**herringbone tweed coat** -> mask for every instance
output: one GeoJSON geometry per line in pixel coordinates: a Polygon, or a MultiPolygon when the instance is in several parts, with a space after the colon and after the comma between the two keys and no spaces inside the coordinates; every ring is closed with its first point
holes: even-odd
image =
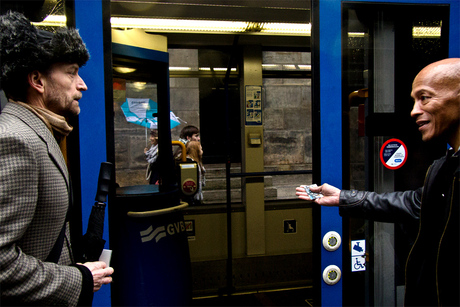
{"type": "Polygon", "coordinates": [[[45,124],[37,116],[27,109],[14,103],[8,103],[0,115],[0,276],[1,306],[12,303],[16,305],[60,305],[73,306],[77,304],[82,285],[82,275],[77,268],[68,266],[72,262],[71,258],[69,230],[68,224],[61,255],[58,264],[45,261],[56,241],[64,225],[69,204],[69,177],[67,168],[58,144],[45,124]]]}

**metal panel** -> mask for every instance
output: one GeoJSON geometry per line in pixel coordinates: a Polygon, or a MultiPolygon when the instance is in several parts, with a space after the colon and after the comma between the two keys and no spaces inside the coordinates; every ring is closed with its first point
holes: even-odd
{"type": "MultiPolygon", "coordinates": [[[[321,160],[321,183],[328,183],[340,188],[342,184],[342,137],[341,90],[341,3],[333,0],[326,1],[322,0],[319,4],[319,50],[320,98],[321,160]]],[[[321,238],[314,238],[315,244],[321,244],[322,238],[328,231],[335,231],[342,236],[342,220],[338,213],[338,208],[321,207],[321,238]]],[[[321,281],[321,300],[320,305],[327,306],[338,306],[342,304],[342,280],[332,286],[321,281]]],[[[321,268],[322,272],[328,265],[336,265],[342,269],[342,246],[336,251],[330,252],[321,247],[321,268]]]]}
{"type": "MultiPolygon", "coordinates": [[[[79,72],[88,87],[80,104],[81,112],[79,116],[80,150],[81,184],[83,231],[86,232],[88,219],[95,199],[100,163],[107,161],[106,128],[106,107],[105,86],[104,64],[103,5],[103,0],[88,1],[82,0],[75,0],[75,23],[90,53],[91,57],[87,64],[79,72]]],[[[93,306],[105,306],[110,305],[110,286],[104,286],[94,295],[93,306]]],[[[107,214],[104,226],[104,239],[108,242],[108,223],[107,214]]]]}

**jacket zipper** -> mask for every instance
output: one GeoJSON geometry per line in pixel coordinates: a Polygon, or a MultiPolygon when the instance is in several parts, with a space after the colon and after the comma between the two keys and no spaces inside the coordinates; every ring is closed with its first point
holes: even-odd
{"type": "Polygon", "coordinates": [[[438,306],[441,306],[439,291],[438,276],[438,271],[439,255],[442,242],[448,225],[451,217],[453,202],[453,198],[455,194],[455,184],[456,178],[454,175],[454,179],[452,183],[452,187],[451,190],[452,192],[450,201],[449,212],[447,220],[442,234],[439,243],[437,252],[436,265],[436,287],[438,303],[438,306]]]}
{"type": "MultiPolygon", "coordinates": [[[[424,196],[427,190],[423,189],[422,196],[421,196],[419,220],[420,220],[419,224],[419,228],[418,232],[417,237],[412,246],[408,255],[405,266],[405,280],[406,284],[405,289],[405,293],[404,297],[406,298],[407,290],[407,267],[410,259],[412,255],[413,250],[418,241],[420,234],[421,225],[422,217],[421,207],[423,203],[424,196]]],[[[425,188],[426,179],[427,180],[431,174],[432,168],[433,170],[433,164],[432,166],[431,164],[426,173],[424,185],[425,188]]]]}

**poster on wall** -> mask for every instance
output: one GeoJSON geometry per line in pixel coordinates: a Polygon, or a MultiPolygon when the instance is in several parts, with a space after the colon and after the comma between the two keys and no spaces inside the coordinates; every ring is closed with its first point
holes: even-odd
{"type": "Polygon", "coordinates": [[[262,125],[262,86],[247,85],[245,89],[245,96],[246,110],[245,114],[246,118],[246,125],[262,125]]]}

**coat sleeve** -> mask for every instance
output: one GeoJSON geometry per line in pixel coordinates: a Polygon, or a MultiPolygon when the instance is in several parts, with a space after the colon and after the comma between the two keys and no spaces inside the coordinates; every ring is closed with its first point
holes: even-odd
{"type": "MultiPolygon", "coordinates": [[[[26,233],[32,222],[37,208],[39,171],[36,153],[37,148],[30,145],[32,140],[22,135],[2,133],[0,140],[0,279],[1,303],[5,305],[60,305],[75,306],[81,294],[82,282],[82,274],[78,268],[65,265],[60,265],[44,261],[49,250],[40,251],[42,242],[31,242],[37,245],[37,255],[26,254],[21,247],[26,233]]],[[[42,223],[45,230],[47,226],[46,223],[42,223]]]]}
{"type": "Polygon", "coordinates": [[[420,215],[420,210],[422,187],[414,191],[384,193],[380,194],[373,192],[350,190],[342,190],[340,194],[339,207],[339,214],[342,216],[350,216],[359,218],[363,218],[380,222],[401,222],[418,220],[420,215]]]}

